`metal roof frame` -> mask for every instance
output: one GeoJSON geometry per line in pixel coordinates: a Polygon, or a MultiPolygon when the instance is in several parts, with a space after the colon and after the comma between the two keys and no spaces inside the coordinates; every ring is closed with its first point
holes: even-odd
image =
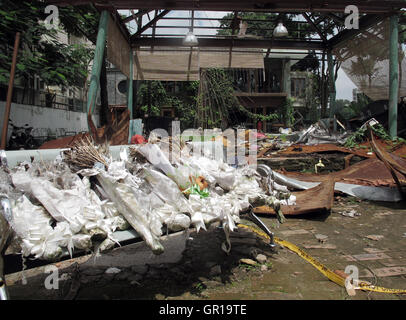
{"type": "MultiPolygon", "coordinates": [[[[44,0],[48,3],[59,5],[81,5],[92,4],[99,10],[108,10],[125,38],[131,47],[150,46],[180,46],[183,35],[179,34],[157,34],[156,30],[161,28],[176,29],[184,29],[189,27],[177,24],[173,25],[157,25],[158,21],[165,21],[177,20],[182,21],[191,20],[189,25],[193,25],[195,21],[208,21],[219,20],[218,18],[180,17],[167,17],[172,10],[220,11],[235,12],[235,16],[240,12],[261,12],[287,14],[299,14],[303,16],[303,21],[295,21],[297,28],[290,31],[299,31],[299,26],[303,24],[309,25],[318,37],[277,39],[252,36],[242,38],[235,35],[224,36],[210,35],[199,36],[199,47],[227,47],[293,49],[330,50],[339,43],[357,34],[364,29],[399,11],[405,5],[405,1],[395,0],[342,0],[338,2],[322,0],[236,0],[182,0],[178,1],[156,0],[143,1],[137,0],[98,0],[94,1],[86,0],[44,0]],[[344,11],[347,5],[356,5],[362,15],[359,22],[360,28],[356,30],[344,30],[345,15],[344,11]],[[127,24],[135,22],[138,29],[132,34],[127,24]],[[131,10],[129,15],[125,17],[120,16],[119,10],[131,10]],[[329,38],[327,36],[335,29],[335,34],[329,38]],[[151,34],[146,35],[145,31],[152,29],[151,34]],[[149,15],[155,11],[154,16],[149,15]]],[[[232,25],[233,17],[222,21],[230,22],[229,26],[216,27],[210,26],[194,26],[194,29],[235,29],[232,25]]],[[[243,19],[247,22],[258,22],[263,21],[258,19],[243,19]]],[[[277,18],[268,21],[274,23],[277,18]]]]}

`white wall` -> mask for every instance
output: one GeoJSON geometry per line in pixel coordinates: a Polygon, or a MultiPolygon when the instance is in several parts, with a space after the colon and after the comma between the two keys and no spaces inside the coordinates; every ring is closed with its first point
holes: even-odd
{"type": "MultiPolygon", "coordinates": [[[[40,136],[49,131],[51,135],[62,136],[65,131],[74,131],[77,133],[83,131],[88,131],[87,119],[87,115],[86,113],[55,109],[26,105],[12,103],[9,117],[16,126],[22,126],[26,123],[34,128],[33,136],[40,136]]],[[[4,101],[0,101],[0,133],[2,129],[4,119],[5,103],[4,101]]],[[[99,127],[99,115],[93,115],[93,120],[96,126],[99,127]]],[[[7,142],[9,137],[11,129],[9,127],[7,142]]]]}

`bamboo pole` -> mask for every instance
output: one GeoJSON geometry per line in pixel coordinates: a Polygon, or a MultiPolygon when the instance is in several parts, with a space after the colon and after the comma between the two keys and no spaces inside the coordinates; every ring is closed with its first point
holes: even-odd
{"type": "Polygon", "coordinates": [[[9,118],[10,114],[11,104],[13,89],[14,78],[17,59],[18,50],[20,41],[20,37],[21,33],[17,32],[16,34],[13,54],[9,82],[7,95],[7,99],[5,109],[3,122],[2,135],[1,140],[0,149],[4,150],[6,148],[6,144],[8,127],[9,118]]]}

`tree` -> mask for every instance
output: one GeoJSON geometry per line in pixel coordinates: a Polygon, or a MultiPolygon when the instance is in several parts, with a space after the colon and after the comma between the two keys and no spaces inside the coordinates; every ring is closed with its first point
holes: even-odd
{"type": "MultiPolygon", "coordinates": [[[[0,85],[8,85],[14,39],[16,32],[21,32],[21,43],[15,77],[24,79],[26,83],[37,75],[43,80],[46,86],[64,86],[85,87],[88,71],[88,66],[92,58],[92,50],[85,45],[80,44],[70,45],[59,42],[55,28],[48,30],[42,22],[46,17],[45,8],[46,4],[39,1],[19,1],[1,0],[1,8],[7,8],[7,11],[0,9],[0,85]]],[[[59,17],[62,22],[61,27],[71,30],[77,27],[90,24],[87,19],[95,14],[88,8],[88,16],[81,16],[81,12],[74,8],[60,8],[59,17]]]]}
{"type": "MultiPolygon", "coordinates": [[[[220,21],[220,28],[229,27],[239,30],[239,26],[235,21],[246,21],[248,25],[246,34],[259,36],[266,38],[273,38],[273,30],[281,18],[288,30],[291,30],[288,36],[295,37],[307,37],[315,34],[315,32],[310,25],[296,22],[292,20],[298,15],[288,14],[281,16],[275,13],[247,12],[243,12],[236,15],[234,13],[230,13],[224,16],[220,21]],[[248,21],[250,20],[256,20],[254,21],[248,21]]],[[[232,35],[232,29],[220,29],[217,34],[220,35],[232,35]]]]}
{"type": "Polygon", "coordinates": [[[176,115],[180,122],[182,130],[193,127],[196,115],[196,109],[197,97],[199,85],[199,81],[179,82],[181,89],[179,93],[168,93],[161,81],[145,81],[140,84],[137,94],[137,104],[142,112],[151,116],[159,116],[162,107],[169,106],[175,108],[176,115]]]}

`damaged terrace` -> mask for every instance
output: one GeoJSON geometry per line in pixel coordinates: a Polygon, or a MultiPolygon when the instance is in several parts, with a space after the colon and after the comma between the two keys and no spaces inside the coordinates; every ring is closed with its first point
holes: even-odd
{"type": "Polygon", "coordinates": [[[91,4],[101,13],[87,102],[89,132],[46,142],[37,150],[1,151],[1,244],[4,267],[0,263],[1,298],[98,299],[353,299],[404,299],[406,291],[405,212],[406,156],[405,131],[406,108],[403,100],[406,90],[404,44],[399,42],[404,34],[403,1],[343,1],[339,4],[327,4],[321,1],[141,1],[55,1],[45,1],[59,6],[91,4]],[[92,117],[97,104],[103,56],[127,78],[127,105],[110,107],[112,117],[106,125],[97,128],[92,117]],[[163,82],[167,90],[192,81],[197,82],[192,130],[179,123],[183,115],[167,102],[161,106],[160,115],[153,114],[151,83],[163,82]],[[340,67],[356,86],[356,102],[342,106],[337,99],[337,75],[340,67]],[[51,265],[59,271],[62,290],[47,290],[43,284],[51,265]],[[346,5],[356,5],[360,14],[358,28],[346,29],[346,5]],[[147,106],[141,114],[137,87],[147,87],[147,106]],[[359,271],[359,279],[348,278],[350,265],[359,271]],[[272,14],[267,18],[254,16],[262,13],[272,14]],[[225,12],[220,20],[215,12],[225,12]]]}

